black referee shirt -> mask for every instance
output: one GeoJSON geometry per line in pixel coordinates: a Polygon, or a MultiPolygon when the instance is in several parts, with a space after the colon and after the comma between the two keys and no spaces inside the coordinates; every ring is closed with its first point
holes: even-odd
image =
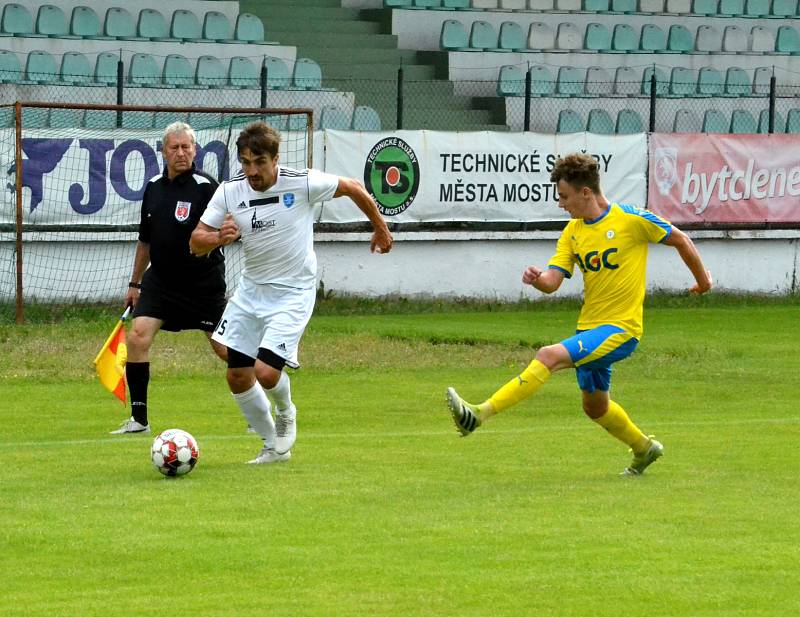
{"type": "Polygon", "coordinates": [[[150,270],[148,276],[154,276],[162,286],[207,294],[224,293],[225,287],[224,255],[220,249],[216,249],[207,257],[197,257],[190,254],[189,239],[208,203],[216,190],[218,183],[209,175],[196,169],[193,163],[191,169],[170,180],[165,169],[162,175],[150,181],[145,188],[142,203],[138,240],[150,246],[150,270]]]}

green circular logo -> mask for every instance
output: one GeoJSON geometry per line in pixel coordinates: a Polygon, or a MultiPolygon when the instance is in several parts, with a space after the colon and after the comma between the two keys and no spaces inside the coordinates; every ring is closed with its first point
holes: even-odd
{"type": "Polygon", "coordinates": [[[410,207],[416,196],[419,185],[419,165],[417,157],[412,148],[404,141],[397,137],[386,137],[374,145],[367,157],[364,170],[364,183],[367,190],[375,200],[381,213],[386,216],[396,216],[410,207]]]}

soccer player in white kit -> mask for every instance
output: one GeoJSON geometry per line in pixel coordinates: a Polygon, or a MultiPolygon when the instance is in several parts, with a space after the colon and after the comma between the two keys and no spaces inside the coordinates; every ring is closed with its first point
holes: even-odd
{"type": "Polygon", "coordinates": [[[291,399],[290,380],[283,367],[298,368],[298,344],[313,311],[316,293],[316,257],[313,245],[313,204],[342,196],[348,196],[371,222],[374,230],[370,246],[372,252],[387,253],[392,249],[393,239],[373,199],[362,185],[355,180],[325,173],[314,169],[297,170],[279,165],[280,134],[262,121],[246,126],[236,141],[242,171],[230,180],[222,183],[214,194],[190,239],[192,254],[202,255],[242,238],[244,253],[244,268],[239,286],[230,300],[212,338],[228,348],[227,382],[240,410],[265,443],[262,452],[249,463],[262,464],[289,460],[296,435],[296,408],[291,399]]]}

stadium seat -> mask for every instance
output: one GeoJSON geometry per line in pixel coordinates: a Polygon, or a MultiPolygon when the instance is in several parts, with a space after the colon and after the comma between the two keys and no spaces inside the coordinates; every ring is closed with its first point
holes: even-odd
{"type": "Polygon", "coordinates": [[[202,30],[202,38],[206,40],[212,40],[217,42],[228,43],[236,42],[232,36],[233,34],[231,25],[226,15],[218,11],[207,11],[204,16],[202,30]]]}
{"type": "Polygon", "coordinates": [[[53,56],[48,51],[29,51],[27,58],[25,72],[26,78],[29,82],[41,84],[46,84],[58,82],[60,77],[58,66],[53,56]]]}
{"type": "Polygon", "coordinates": [[[637,12],[636,0],[611,0],[611,12],[618,14],[632,14],[637,12]]]}
{"type": "Polygon", "coordinates": [[[716,28],[706,24],[698,26],[697,30],[695,44],[695,53],[716,53],[721,51],[722,47],[722,37],[720,31],[716,28]]]}
{"type": "Polygon", "coordinates": [[[154,112],[150,111],[124,111],[122,115],[122,120],[121,127],[128,129],[142,129],[149,130],[154,127],[154,112]]]}
{"type": "Polygon", "coordinates": [[[665,14],[678,15],[683,15],[691,13],[691,0],[666,0],[665,9],[665,14]]]}
{"type": "Polygon", "coordinates": [[[84,125],[86,128],[99,129],[112,129],[117,127],[117,112],[112,110],[98,110],[88,109],[84,115],[84,125]]]}
{"type": "Polygon", "coordinates": [[[667,36],[665,31],[655,24],[646,24],[642,25],[639,49],[644,52],[664,52],[667,48],[667,36]]]}
{"type": "Polygon", "coordinates": [[[724,95],[735,97],[742,96],[749,96],[752,92],[750,80],[746,72],[742,69],[738,67],[729,67],[726,72],[724,88],[724,95]]]}
{"type": "Polygon", "coordinates": [[[470,31],[469,42],[469,48],[473,50],[491,51],[496,49],[498,45],[498,37],[493,25],[487,21],[479,20],[475,20],[472,24],[470,31]]]}
{"type": "Polygon", "coordinates": [[[694,42],[691,33],[685,26],[678,24],[672,24],[669,29],[667,41],[667,53],[691,53],[694,49],[694,42]]]}
{"type": "Polygon", "coordinates": [[[613,93],[619,96],[635,96],[640,94],[641,84],[641,79],[635,69],[623,66],[616,69],[615,73],[613,93]]]}
{"type": "Polygon", "coordinates": [[[223,126],[222,113],[194,112],[190,112],[187,122],[191,126],[196,129],[213,128],[218,128],[223,126]]]}
{"type": "Polygon", "coordinates": [[[196,87],[195,80],[195,71],[190,62],[185,56],[178,54],[169,54],[165,59],[162,74],[162,85],[184,88],[192,88],[196,87]]]}
{"type": "MultiPolygon", "coordinates": [[[[613,91],[614,83],[611,77],[604,67],[589,67],[586,71],[584,90],[585,94],[589,96],[598,96],[609,97],[613,95],[613,91]]],[[[590,115],[589,120],[592,120],[590,115]]]]}
{"type": "Polygon", "coordinates": [[[320,127],[323,130],[329,129],[338,130],[346,130],[350,128],[351,122],[351,118],[347,113],[335,106],[331,105],[327,105],[323,107],[321,114],[320,127]]]}
{"type": "Polygon", "coordinates": [[[129,12],[125,9],[120,7],[110,7],[106,12],[103,29],[103,33],[105,36],[123,40],[142,40],[136,33],[136,26],[133,18],[129,12]]]}
{"type": "Polygon", "coordinates": [[[759,26],[756,26],[751,29],[750,42],[750,51],[753,53],[772,54],[775,49],[775,36],[773,30],[771,29],[759,26]]]}
{"type": "Polygon", "coordinates": [[[610,0],[583,0],[583,11],[590,13],[604,13],[610,11],[610,0]]]}
{"type": "Polygon", "coordinates": [[[463,51],[469,49],[469,38],[463,24],[457,20],[445,20],[442,24],[440,35],[440,48],[444,51],[463,51]]]}
{"type": "Polygon", "coordinates": [[[589,51],[606,52],[611,50],[612,33],[606,25],[598,23],[589,23],[586,27],[583,46],[585,50],[589,51]]]}
{"type": "Polygon", "coordinates": [[[520,24],[512,21],[504,21],[500,26],[498,46],[497,50],[510,52],[526,50],[526,36],[520,24]]]}
{"type": "Polygon", "coordinates": [[[498,0],[472,0],[472,8],[477,9],[490,10],[498,8],[498,0]]]}
{"type": "Polygon", "coordinates": [[[412,8],[429,9],[441,8],[441,0],[413,0],[412,8]]]}
{"type": "Polygon", "coordinates": [[[542,97],[551,96],[555,91],[555,80],[551,72],[546,66],[539,65],[535,65],[530,68],[531,78],[531,96],[542,97]]]}
{"type": "Polygon", "coordinates": [[[102,52],[97,55],[95,62],[94,79],[95,83],[106,85],[115,85],[117,82],[117,75],[119,59],[116,53],[108,52],[102,52]]]}
{"type": "Polygon", "coordinates": [[[615,132],[619,134],[631,134],[644,132],[644,124],[640,115],[634,110],[625,108],[619,111],[617,117],[615,132]]]}
{"type": "Polygon", "coordinates": [[[770,16],[774,18],[792,18],[797,15],[798,5],[798,0],[772,0],[770,12],[770,16]]]}
{"type": "Polygon", "coordinates": [[[778,28],[775,52],[782,54],[790,54],[795,55],[800,54],[800,36],[795,28],[791,26],[782,26],[778,28]]]}
{"type": "Polygon", "coordinates": [[[286,65],[282,59],[268,56],[264,60],[264,64],[267,69],[267,89],[286,89],[290,87],[291,83],[291,75],[286,65]]]}
{"type": "Polygon", "coordinates": [[[643,71],[641,85],[641,94],[649,96],[651,89],[651,76],[655,74],[655,79],[656,95],[667,95],[669,92],[670,81],[669,79],[661,68],[649,66],[643,71]]]}
{"type": "Polygon", "coordinates": [[[525,92],[525,73],[518,66],[510,65],[506,65],[501,67],[499,74],[497,85],[497,96],[524,96],[525,92]]]}
{"type": "Polygon", "coordinates": [[[185,42],[197,42],[202,40],[202,29],[197,15],[192,11],[182,9],[178,9],[173,12],[170,28],[170,37],[181,40],[185,42]]]}
{"type": "Polygon", "coordinates": [[[237,56],[230,59],[228,74],[228,82],[231,86],[243,88],[258,88],[260,85],[260,76],[259,71],[250,59],[246,57],[237,56]]]}
{"type": "Polygon", "coordinates": [[[773,74],[773,67],[758,67],[754,70],[753,77],[752,90],[748,81],[747,93],[742,96],[752,95],[769,95],[771,78],[773,74]]]}
{"type": "Polygon", "coordinates": [[[582,96],[584,93],[585,71],[584,69],[568,66],[561,66],[558,71],[556,85],[555,96],[582,96]]]}
{"type": "Polygon", "coordinates": [[[559,113],[557,122],[556,133],[569,133],[584,132],[584,127],[583,120],[579,113],[571,109],[562,109],[559,113]]]}
{"type": "Polygon", "coordinates": [[[75,38],[69,35],[69,24],[65,13],[60,7],[43,3],[38,10],[35,25],[35,31],[37,34],[53,38],[75,38]]]}
{"type": "Polygon", "coordinates": [[[442,9],[470,9],[470,0],[442,0],[442,9]]]}
{"type": "Polygon", "coordinates": [[[93,80],[93,73],[91,64],[88,58],[84,54],[77,52],[67,52],[62,55],[60,71],[60,81],[64,83],[86,85],[91,85],[93,80]]]}
{"type": "Polygon", "coordinates": [[[669,92],[669,97],[680,97],[680,98],[692,96],[696,95],[696,86],[697,82],[693,70],[683,67],[673,67],[670,75],[669,92]]]}
{"type": "Polygon", "coordinates": [[[70,20],[70,34],[81,38],[107,40],[111,38],[101,34],[101,23],[98,14],[90,7],[81,5],[73,8],[70,20]]]}
{"type": "Polygon", "coordinates": [[[581,31],[578,26],[571,22],[562,22],[558,25],[556,37],[556,47],[553,51],[565,52],[580,51],[583,49],[583,36],[581,31]]]}
{"type": "Polygon", "coordinates": [[[0,50],[0,83],[18,83],[23,80],[23,73],[21,64],[17,55],[13,52],[5,50],[0,50]]]}
{"type": "Polygon", "coordinates": [[[155,59],[152,55],[143,53],[136,53],[131,56],[129,67],[128,80],[128,85],[133,86],[143,86],[152,87],[160,85],[161,81],[161,72],[155,59]]]}
{"type": "Polygon", "coordinates": [[[746,0],[744,11],[744,16],[752,18],[769,17],[770,13],[770,0],[746,0]]]}
{"type": "Polygon", "coordinates": [[[180,39],[170,37],[169,26],[164,16],[159,10],[146,8],[140,11],[137,23],[137,33],[140,38],[154,41],[165,42],[178,42],[180,39]]]}
{"type": "Polygon", "coordinates": [[[63,128],[61,129],[80,128],[83,124],[83,119],[84,111],[79,109],[54,108],[50,110],[48,121],[49,128],[63,128]]]}
{"type": "Polygon", "coordinates": [[[697,117],[692,110],[684,109],[678,109],[675,114],[673,124],[672,132],[677,133],[693,133],[700,132],[701,126],[697,117]]]}
{"type": "Polygon", "coordinates": [[[2,15],[0,19],[0,34],[7,36],[34,36],[34,28],[33,17],[26,7],[17,3],[6,3],[3,8],[2,15]]]}
{"type": "Polygon", "coordinates": [[[253,44],[261,44],[265,42],[265,38],[264,25],[259,17],[249,13],[239,13],[234,30],[234,38],[236,41],[253,44]]]}
{"type": "MultiPolygon", "coordinates": [[[[769,134],[769,109],[762,109],[759,115],[758,128],[758,133],[763,134],[769,134]]],[[[774,117],[773,124],[774,122],[773,133],[783,133],[785,130],[785,123],[780,113],[776,111],[774,117]]]]}
{"type": "Polygon", "coordinates": [[[49,111],[50,110],[42,108],[24,108],[22,112],[22,126],[27,129],[44,128],[48,127],[49,111]]]}
{"type": "Polygon", "coordinates": [[[371,107],[362,105],[355,107],[352,119],[352,129],[360,131],[381,131],[381,121],[378,112],[371,107]]]}
{"type": "Polygon", "coordinates": [[[721,73],[717,69],[707,66],[701,68],[698,74],[697,87],[697,94],[701,96],[707,96],[711,97],[720,96],[724,93],[723,81],[721,73]]]}
{"type": "Polygon", "coordinates": [[[788,110],[785,128],[785,132],[788,133],[796,134],[800,133],[800,109],[796,108],[788,110]]]}
{"type": "Polygon", "coordinates": [[[412,5],[412,0],[384,0],[384,7],[389,8],[410,8],[412,5]]]}
{"type": "Polygon", "coordinates": [[[664,0],[639,0],[638,5],[638,12],[642,14],[659,14],[665,13],[665,4],[664,0]]]}
{"type": "Polygon", "coordinates": [[[554,50],[556,43],[555,31],[547,24],[542,22],[532,22],[529,27],[527,43],[528,50],[533,51],[550,51],[554,50]]]}
{"type": "Polygon", "coordinates": [[[718,16],[735,17],[743,16],[744,11],[744,0],[720,0],[718,10],[718,16]]]}
{"type": "Polygon", "coordinates": [[[185,114],[181,112],[167,111],[156,111],[154,117],[154,127],[161,129],[161,128],[165,128],[169,125],[175,122],[186,122],[187,119],[185,114]]]}
{"type": "Polygon", "coordinates": [[[586,130],[591,133],[600,134],[613,134],[615,130],[614,122],[608,112],[604,109],[594,108],[589,111],[586,130]]]}
{"type": "Polygon", "coordinates": [[[549,12],[555,10],[555,0],[528,0],[528,9],[532,11],[541,12],[549,12]]]}
{"type": "Polygon", "coordinates": [[[729,125],[729,122],[725,114],[718,110],[714,109],[709,109],[705,111],[701,130],[704,133],[727,133],[729,125]]]}
{"type": "Polygon", "coordinates": [[[612,37],[612,52],[621,53],[633,52],[638,50],[638,37],[636,32],[630,24],[615,24],[612,37]]]}
{"type": "Polygon", "coordinates": [[[716,16],[718,13],[719,0],[692,0],[692,14],[700,16],[716,16]]]}
{"type": "Polygon", "coordinates": [[[741,109],[735,109],[732,113],[729,132],[735,134],[753,134],[758,132],[758,127],[756,121],[750,113],[749,111],[741,109]]]}
{"type": "Polygon", "coordinates": [[[555,7],[556,11],[561,12],[579,12],[581,9],[581,0],[555,0],[555,7]]]}
{"type": "Polygon", "coordinates": [[[731,26],[726,26],[723,33],[722,46],[722,51],[726,53],[749,53],[748,36],[744,29],[738,26],[733,25],[731,26]]]}
{"type": "Polygon", "coordinates": [[[519,10],[523,10],[527,9],[527,0],[499,0],[498,8],[501,10],[507,10],[512,11],[519,10]]]}
{"type": "Polygon", "coordinates": [[[297,88],[307,90],[318,90],[322,89],[322,76],[320,67],[314,60],[307,58],[299,58],[295,61],[292,84],[297,88]]]}
{"type": "Polygon", "coordinates": [[[6,107],[0,107],[0,128],[6,128],[13,127],[15,122],[15,111],[13,107],[4,106],[6,107]]]}
{"type": "Polygon", "coordinates": [[[227,80],[227,75],[224,67],[220,59],[216,56],[204,55],[197,59],[195,78],[195,83],[198,85],[213,88],[220,88],[225,87],[227,80]]]}

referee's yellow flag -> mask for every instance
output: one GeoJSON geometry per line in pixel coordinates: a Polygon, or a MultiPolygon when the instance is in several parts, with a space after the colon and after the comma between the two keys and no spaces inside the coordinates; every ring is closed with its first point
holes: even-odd
{"type": "Polygon", "coordinates": [[[125,365],[127,361],[127,355],[126,334],[124,324],[124,319],[127,315],[127,311],[116,325],[95,359],[94,362],[101,384],[125,405],[126,399],[125,365]]]}

